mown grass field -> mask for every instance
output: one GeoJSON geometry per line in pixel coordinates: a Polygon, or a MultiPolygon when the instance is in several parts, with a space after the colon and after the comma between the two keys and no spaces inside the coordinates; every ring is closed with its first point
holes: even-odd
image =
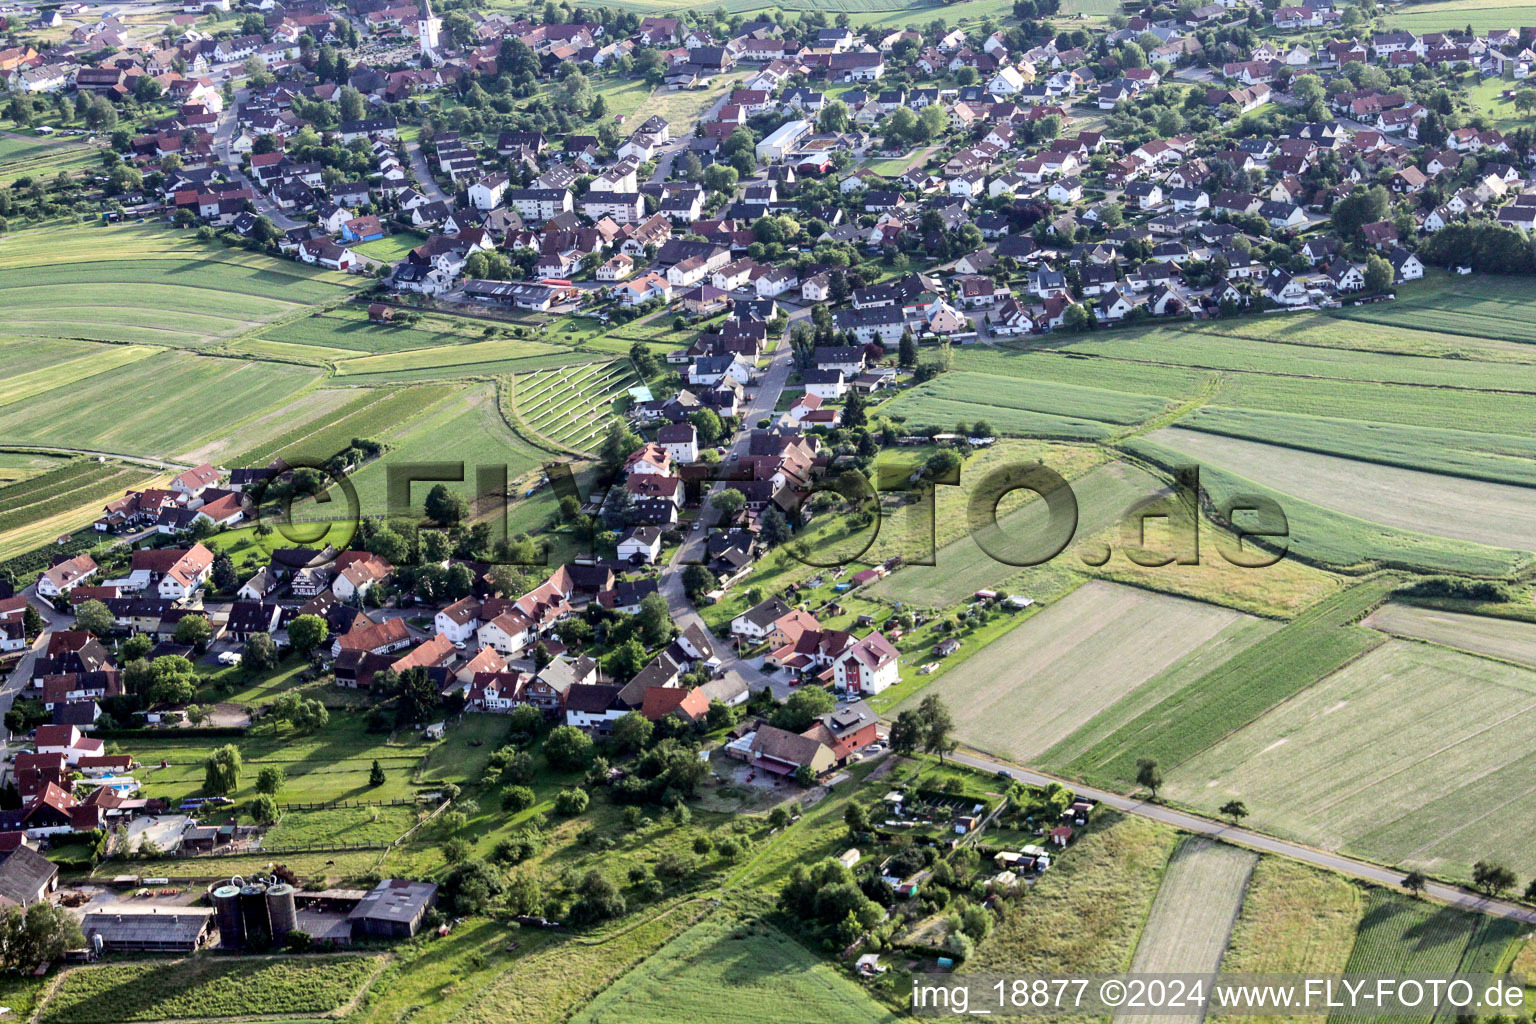
{"type": "Polygon", "coordinates": [[[1240,469],[1244,476],[1318,506],[1392,528],[1495,547],[1536,550],[1536,489],[1422,472],[1175,427],[1155,432],[1148,438],[1191,455],[1199,462],[1240,469]]]}
{"type": "Polygon", "coordinates": [[[24,231],[9,235],[0,262],[0,336],[71,338],[185,346],[196,346],[234,337],[262,324],[302,311],[306,306],[340,300],[357,287],[357,279],[239,250],[201,245],[191,235],[158,227],[133,225],[24,231]]]}
{"type": "Polygon", "coordinates": [[[1408,29],[1417,33],[1440,31],[1459,30],[1470,24],[1476,32],[1481,34],[1493,29],[1523,26],[1532,20],[1531,5],[1518,3],[1498,3],[1491,0],[1445,0],[1440,2],[1406,4],[1396,8],[1387,15],[1387,24],[1394,28],[1408,29]]]}
{"type": "Polygon", "coordinates": [[[171,457],[193,450],[206,440],[240,435],[249,421],[267,417],[319,381],[319,370],[296,366],[207,357],[180,351],[165,351],[109,372],[40,393],[25,402],[0,407],[0,443],[40,444],[132,454],[171,457]]]}
{"type": "Polygon", "coordinates": [[[21,178],[27,177],[51,180],[62,171],[71,173],[98,164],[100,150],[85,143],[39,137],[19,137],[8,133],[0,136],[0,185],[7,185],[21,178]]]}
{"type": "Polygon", "coordinates": [[[1324,600],[1191,683],[1181,687],[1119,727],[1070,762],[1071,771],[1085,778],[1125,787],[1133,787],[1138,759],[1156,759],[1167,773],[1275,705],[1295,695],[1383,641],[1379,634],[1352,625],[1383,599],[1392,581],[1365,582],[1324,600]]]}
{"type": "MultiPolygon", "coordinates": [[[[1341,973],[1349,957],[1367,902],[1367,892],[1360,884],[1333,873],[1322,871],[1286,858],[1262,856],[1251,874],[1221,967],[1222,972],[1239,973],[1260,972],[1330,974],[1341,973]]],[[[1322,1024],[1327,1015],[1303,1017],[1263,1017],[1212,1014],[1213,1024],[1232,1024],[1239,1021],[1272,1024],[1282,1020],[1305,1024],[1322,1024]]]]}
{"type": "Polygon", "coordinates": [[[289,320],[262,330],[248,345],[273,344],[309,347],[321,353],[340,351],[342,359],[357,359],[372,354],[385,354],[445,346],[454,346],[483,341],[480,325],[452,317],[427,314],[415,325],[380,323],[369,320],[362,305],[344,305],[300,318],[289,320]]]}
{"type": "Polygon", "coordinates": [[[1088,583],[975,654],[959,677],[942,687],[962,741],[992,753],[1029,762],[1077,730],[1088,719],[1111,706],[1205,642],[1238,625],[1243,617],[1226,609],[1097,581],[1088,583]]]}
{"type": "MultiPolygon", "coordinates": [[[[1139,974],[1160,973],[1214,974],[1221,964],[1252,873],[1259,858],[1258,854],[1199,837],[1186,837],[1172,853],[1132,960],[1130,971],[1139,974]]],[[[1154,1018],[1146,1013],[1130,1012],[1115,1015],[1116,1024],[1139,1024],[1154,1018]]],[[[1204,1014],[1196,1012],[1189,1015],[1176,1015],[1170,1019],[1199,1022],[1204,1014]]]]}
{"type": "Polygon", "coordinates": [[[1038,383],[1012,378],[963,371],[948,373],[902,393],[881,409],[889,415],[904,417],[908,427],[952,427],[958,420],[971,423],[984,418],[993,430],[1004,434],[1076,440],[1097,440],[1112,434],[1114,426],[1134,424],[1153,417],[1163,410],[1167,403],[1148,396],[1058,383],[1038,383]]]}
{"type": "Polygon", "coordinates": [[[44,1024],[114,1024],[118,1022],[179,1019],[202,1020],[231,1016],[252,1017],[302,1013],[327,1014],[346,1004],[381,966],[383,957],[343,955],[302,957],[222,958],[199,957],[172,961],[120,963],[77,968],[65,973],[37,1018],[44,1024]]]}
{"type": "Polygon", "coordinates": [[[1524,877],[1536,869],[1536,858],[1517,823],[1536,811],[1536,786],[1531,783],[1536,747],[1536,672],[1426,645],[1392,640],[1306,689],[1168,772],[1167,797],[1212,813],[1229,798],[1243,799],[1252,814],[1250,824],[1327,848],[1347,850],[1374,861],[1416,867],[1443,876],[1466,879],[1475,860],[1489,858],[1508,864],[1524,877]]]}
{"type": "Polygon", "coordinates": [[[1460,649],[1466,652],[1512,662],[1536,669],[1536,624],[1509,619],[1455,612],[1409,604],[1392,602],[1384,605],[1363,621],[1364,625],[1395,635],[1460,649]]]}
{"type": "Polygon", "coordinates": [[[741,921],[725,914],[716,914],[693,926],[603,992],[573,1020],[575,1024],[657,1024],[689,1019],[727,1021],[770,1020],[778,1024],[871,1024],[898,1019],[864,993],[844,972],[768,923],[741,921]]]}

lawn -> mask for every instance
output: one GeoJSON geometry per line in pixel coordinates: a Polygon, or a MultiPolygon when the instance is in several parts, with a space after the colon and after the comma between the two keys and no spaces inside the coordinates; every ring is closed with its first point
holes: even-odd
{"type": "Polygon", "coordinates": [[[843,971],[766,922],[742,920],[720,912],[690,928],[603,992],[573,1020],[573,1024],[642,1024],[695,1020],[730,1022],[771,1020],[776,1024],[871,1024],[898,1019],[863,992],[843,971]]]}
{"type": "MultiPolygon", "coordinates": [[[[1220,966],[1252,872],[1259,858],[1257,854],[1200,837],[1186,837],[1172,853],[1129,969],[1134,974],[1182,973],[1191,974],[1215,974],[1220,966]]],[[[1114,1016],[1118,1024],[1141,1024],[1154,1018],[1146,1014],[1126,1013],[1114,1016]]],[[[1197,1012],[1190,1015],[1176,1015],[1171,1019],[1199,1023],[1204,1015],[1197,1012]]]]}
{"type": "Polygon", "coordinates": [[[1363,621],[1364,625],[1394,635],[1459,649],[1474,654],[1516,663],[1536,670],[1536,624],[1511,619],[1456,612],[1410,604],[1393,602],[1384,605],[1363,621]]]}
{"type": "Polygon", "coordinates": [[[0,441],[15,444],[42,444],[140,455],[175,456],[195,448],[201,441],[235,434],[250,421],[284,405],[318,381],[318,370],[270,363],[251,363],[169,351],[136,361],[116,371],[46,391],[23,403],[0,407],[0,441]],[[175,413],[165,403],[174,395],[175,413]]]}
{"type": "Polygon", "coordinates": [[[1473,861],[1488,858],[1508,864],[1523,876],[1536,871],[1536,858],[1519,823],[1536,811],[1536,786],[1531,783],[1536,747],[1536,672],[1422,644],[1391,640],[1292,697],[1168,772],[1167,798],[1212,813],[1229,798],[1244,800],[1257,827],[1326,848],[1344,850],[1373,861],[1419,868],[1444,877],[1467,878],[1473,861]]]}
{"type": "Polygon", "coordinates": [[[171,961],[119,963],[77,968],[67,972],[42,1007],[38,1019],[43,1024],[115,1024],[119,1022],[307,1013],[324,1015],[345,1005],[383,964],[382,956],[336,956],[236,958],[197,957],[171,961]]]}
{"type": "MultiPolygon", "coordinates": [[[[1265,856],[1254,867],[1220,970],[1230,973],[1305,973],[1317,975],[1342,973],[1368,900],[1365,888],[1355,881],[1286,858],[1265,856]]],[[[1212,1024],[1278,1024],[1283,1021],[1299,1024],[1323,1024],[1324,1016],[1264,1018],[1214,1015],[1212,1024]]]]}
{"type": "MultiPolygon", "coordinates": [[[[1158,761],[1166,773],[1232,732],[1383,642],[1379,634],[1351,625],[1378,605],[1394,583],[1389,580],[1376,580],[1356,585],[1315,605],[1284,626],[1243,649],[1196,680],[1178,688],[1119,727],[1069,762],[1069,770],[1087,779],[1124,787],[1133,786],[1139,759],[1148,758],[1158,761]]],[[[1104,714],[1117,717],[1122,710],[1112,707],[1104,714]]],[[[1091,720],[1084,729],[1095,728],[1091,720]]]]}
{"type": "Polygon", "coordinates": [[[400,232],[381,239],[350,245],[353,250],[372,259],[393,263],[405,258],[410,251],[427,240],[425,236],[415,232],[400,232]]]}
{"type": "Polygon", "coordinates": [[[163,228],[134,225],[22,231],[7,236],[6,251],[0,258],[0,335],[194,346],[230,339],[264,323],[301,311],[308,305],[340,300],[356,287],[355,279],[248,252],[199,244],[191,235],[163,228]]]}
{"type": "Polygon", "coordinates": [[[1187,654],[1227,631],[1241,632],[1245,616],[1217,607],[1097,581],[1084,585],[973,655],[962,674],[944,684],[943,695],[954,716],[958,737],[971,746],[1016,760],[1031,761],[1187,654]]]}

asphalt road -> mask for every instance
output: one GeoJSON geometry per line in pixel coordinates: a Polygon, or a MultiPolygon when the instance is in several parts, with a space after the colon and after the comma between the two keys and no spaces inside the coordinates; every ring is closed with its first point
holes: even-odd
{"type": "MultiPolygon", "coordinates": [[[[1122,812],[1141,816],[1191,832],[1264,853],[1287,857],[1329,870],[1383,885],[1396,887],[1402,883],[1404,873],[1304,845],[1233,826],[1148,801],[1077,784],[986,756],[956,752],[950,760],[986,771],[1007,770],[1014,779],[1037,787],[1059,782],[1077,794],[1122,812]]],[[[1462,888],[1431,881],[1424,892],[1436,900],[1469,910],[1536,924],[1536,911],[1504,900],[1492,899],[1462,888]]]]}

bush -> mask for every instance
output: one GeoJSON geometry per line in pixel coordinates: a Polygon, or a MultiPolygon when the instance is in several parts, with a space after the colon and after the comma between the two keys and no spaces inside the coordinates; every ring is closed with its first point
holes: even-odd
{"type": "Polygon", "coordinates": [[[590,802],[590,798],[586,791],[578,788],[563,789],[557,797],[555,804],[558,813],[569,816],[579,815],[586,810],[590,802]]]}
{"type": "Polygon", "coordinates": [[[514,785],[509,787],[503,792],[501,805],[503,811],[510,813],[518,813],[532,806],[535,801],[535,795],[532,789],[526,786],[514,785]]]}

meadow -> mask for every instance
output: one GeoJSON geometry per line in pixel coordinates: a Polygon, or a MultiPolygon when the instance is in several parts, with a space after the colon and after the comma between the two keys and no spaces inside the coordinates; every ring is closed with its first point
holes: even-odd
{"type": "Polygon", "coordinates": [[[574,1024],[645,1024],[694,1019],[727,1022],[769,1020],[779,1024],[871,1024],[896,1021],[896,1017],[865,994],[845,972],[766,922],[741,920],[720,912],[694,925],[603,992],[573,1020],[574,1024]]]}
{"type": "Polygon", "coordinates": [[[191,235],[156,227],[134,225],[22,231],[8,236],[5,254],[0,254],[0,335],[67,338],[187,346],[199,346],[234,337],[262,324],[302,311],[306,306],[340,300],[357,287],[356,279],[241,250],[204,246],[191,235]]]}
{"type": "MultiPolygon", "coordinates": [[[[1220,969],[1228,973],[1262,972],[1332,974],[1343,972],[1367,903],[1367,891],[1356,881],[1285,858],[1265,856],[1254,866],[1220,969]]],[[[1232,1024],[1244,1021],[1254,1024],[1276,1024],[1282,1020],[1296,1024],[1323,1024],[1327,1015],[1272,1017],[1211,1014],[1212,1024],[1232,1024]]]]}
{"type": "Polygon", "coordinates": [[[1536,624],[1509,619],[1449,611],[1410,604],[1392,602],[1384,605],[1363,621],[1364,625],[1394,635],[1459,649],[1469,653],[1512,662],[1536,669],[1536,624]]]}
{"type": "Polygon", "coordinates": [[[1536,788],[1530,781],[1536,746],[1536,672],[1422,644],[1390,640],[1168,771],[1167,797],[1211,813],[1230,798],[1244,800],[1257,827],[1326,848],[1344,850],[1377,862],[1419,868],[1442,877],[1467,878],[1473,861],[1489,858],[1508,864],[1524,877],[1536,870],[1536,859],[1517,824],[1536,809],[1536,788]]]}
{"type": "Polygon", "coordinates": [[[318,843],[346,843],[385,844],[395,841],[417,823],[418,815],[425,812],[414,807],[400,805],[377,807],[344,807],[313,811],[299,810],[285,812],[276,824],[263,837],[264,846],[270,848],[318,843]]]}
{"type": "MultiPolygon", "coordinates": [[[[1199,837],[1186,837],[1172,853],[1129,969],[1136,974],[1175,973],[1214,974],[1220,966],[1252,873],[1259,858],[1258,854],[1199,837]]],[[[1114,1015],[1117,1024],[1142,1024],[1155,1018],[1145,1013],[1126,1012],[1114,1015]]],[[[1205,1015],[1198,1013],[1174,1016],[1170,1020],[1200,1022],[1205,1015]]]]}
{"type": "Polygon", "coordinates": [[[1017,760],[1030,761],[1074,732],[1091,717],[1113,705],[1178,660],[1239,622],[1240,615],[1225,609],[1096,581],[1087,583],[973,655],[962,674],[944,685],[944,697],[954,716],[958,736],[969,745],[1017,760]]]}
{"type": "Polygon", "coordinates": [[[330,1013],[345,1005],[382,966],[382,956],[333,955],[300,958],[286,957],[193,958],[169,961],[127,962],[77,968],[65,973],[37,1016],[41,1024],[116,1024],[127,1021],[170,1020],[330,1013]]]}
{"type": "Polygon", "coordinates": [[[207,357],[179,351],[165,351],[126,365],[119,370],[48,390],[23,403],[0,407],[0,441],[15,444],[40,444],[169,458],[192,450],[205,440],[239,435],[245,423],[279,409],[319,380],[319,371],[310,368],[207,357]]]}
{"type": "Polygon", "coordinates": [[[260,331],[249,344],[254,345],[264,343],[288,346],[305,346],[323,353],[339,350],[342,359],[356,359],[367,355],[395,353],[419,349],[459,345],[482,341],[481,325],[458,318],[425,313],[418,323],[412,325],[375,322],[369,319],[362,305],[344,305],[271,326],[260,331]]]}
{"type": "Polygon", "coordinates": [[[1442,0],[1442,2],[1411,3],[1394,8],[1385,18],[1390,27],[1410,30],[1417,33],[1458,30],[1470,24],[1476,33],[1485,33],[1490,30],[1525,25],[1531,21],[1531,5],[1517,3],[1491,3],[1487,0],[1442,0]]]}
{"type": "Polygon", "coordinates": [[[31,138],[5,133],[0,135],[0,185],[6,185],[25,177],[52,179],[62,172],[71,172],[97,164],[100,150],[88,144],[40,137],[31,138]]]}
{"type": "MultiPolygon", "coordinates": [[[[1139,758],[1156,759],[1166,774],[1217,741],[1383,642],[1379,634],[1352,625],[1384,599],[1393,581],[1374,580],[1357,585],[1316,604],[1279,629],[1254,642],[1200,678],[1182,686],[1120,726],[1069,762],[1070,770],[1084,779],[1132,788],[1139,758]]],[[[1119,714],[1113,706],[1106,714],[1119,714]]]]}
{"type": "Polygon", "coordinates": [[[501,417],[491,385],[483,384],[451,390],[413,417],[393,428],[372,435],[390,447],[386,455],[364,466],[352,477],[364,515],[417,513],[431,484],[417,484],[413,487],[411,509],[387,508],[387,479],[390,466],[417,463],[463,462],[465,479],[462,483],[448,483],[449,488],[464,495],[474,507],[478,498],[476,472],[478,466],[505,466],[509,482],[537,468],[548,456],[513,433],[501,417]]]}

